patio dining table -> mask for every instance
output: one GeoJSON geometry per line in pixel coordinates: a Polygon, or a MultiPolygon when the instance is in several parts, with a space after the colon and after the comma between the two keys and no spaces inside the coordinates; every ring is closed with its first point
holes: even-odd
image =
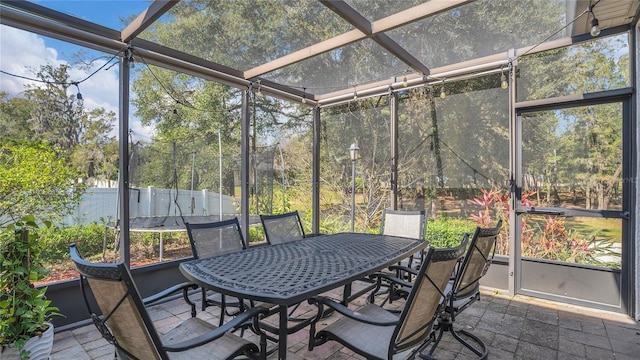
{"type": "Polygon", "coordinates": [[[185,262],[180,265],[180,269],[186,278],[205,288],[229,295],[279,305],[278,359],[286,359],[288,327],[288,307],[322,293],[346,285],[345,296],[350,289],[350,284],[414,254],[427,246],[425,241],[401,237],[374,234],[352,233],[340,233],[312,237],[277,245],[259,246],[240,252],[185,262]]]}

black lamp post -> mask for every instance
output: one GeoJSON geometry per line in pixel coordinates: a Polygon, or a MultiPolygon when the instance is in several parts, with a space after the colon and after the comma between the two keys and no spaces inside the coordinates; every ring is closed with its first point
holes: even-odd
{"type": "Polygon", "coordinates": [[[351,203],[351,232],[354,232],[355,210],[355,189],[356,167],[355,169],[357,156],[359,149],[358,145],[354,143],[349,147],[349,152],[352,165],[352,181],[351,192],[352,196],[351,203]]]}

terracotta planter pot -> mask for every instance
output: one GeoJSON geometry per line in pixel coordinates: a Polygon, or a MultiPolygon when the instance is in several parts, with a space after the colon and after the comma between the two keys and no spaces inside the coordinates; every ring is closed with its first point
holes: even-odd
{"type": "MultiPolygon", "coordinates": [[[[53,347],[54,329],[53,324],[49,323],[49,328],[39,337],[34,337],[25,343],[24,350],[30,351],[30,360],[45,360],[49,359],[53,347]]],[[[13,347],[4,348],[0,354],[0,360],[20,360],[20,353],[13,347]]]]}

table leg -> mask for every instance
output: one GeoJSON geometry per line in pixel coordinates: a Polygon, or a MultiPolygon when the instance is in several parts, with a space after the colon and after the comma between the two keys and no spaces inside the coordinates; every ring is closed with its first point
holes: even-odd
{"type": "Polygon", "coordinates": [[[347,306],[351,296],[352,284],[350,283],[348,284],[346,284],[343,289],[343,296],[342,305],[347,306]]]}
{"type": "Polygon", "coordinates": [[[279,351],[278,358],[280,360],[285,360],[287,352],[288,318],[288,308],[285,304],[279,307],[279,326],[278,353],[279,351]]]}

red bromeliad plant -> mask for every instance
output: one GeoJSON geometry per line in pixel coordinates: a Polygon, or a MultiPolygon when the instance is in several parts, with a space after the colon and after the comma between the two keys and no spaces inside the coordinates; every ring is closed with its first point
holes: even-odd
{"type": "MultiPolygon", "coordinates": [[[[582,240],[575,232],[566,229],[565,219],[548,216],[543,223],[532,221],[528,221],[528,217],[523,216],[521,222],[521,248],[522,256],[580,263],[593,262],[595,253],[598,247],[603,247],[595,241],[595,234],[590,235],[588,240],[582,240]]],[[[469,200],[470,203],[481,207],[477,215],[470,215],[479,227],[493,227],[499,219],[503,219],[503,226],[509,229],[510,211],[510,195],[508,191],[496,189],[489,191],[481,188],[482,196],[469,200]]],[[[508,231],[499,233],[497,244],[496,253],[504,255],[509,254],[509,238],[508,231]]],[[[522,206],[532,206],[529,199],[532,193],[527,193],[522,196],[522,206]]]]}
{"type": "MultiPolygon", "coordinates": [[[[471,215],[471,218],[476,221],[477,226],[484,227],[493,227],[501,218],[503,221],[503,228],[509,229],[510,208],[509,206],[510,196],[507,190],[496,189],[489,191],[481,188],[482,196],[469,200],[470,203],[480,206],[482,209],[478,211],[478,215],[471,215]]],[[[496,254],[507,255],[509,250],[509,240],[508,231],[501,231],[498,237],[496,248],[496,254]]],[[[522,198],[522,205],[526,206],[530,206],[529,200],[530,194],[524,194],[522,198]]],[[[522,235],[525,236],[526,225],[523,221],[522,235]]]]}

